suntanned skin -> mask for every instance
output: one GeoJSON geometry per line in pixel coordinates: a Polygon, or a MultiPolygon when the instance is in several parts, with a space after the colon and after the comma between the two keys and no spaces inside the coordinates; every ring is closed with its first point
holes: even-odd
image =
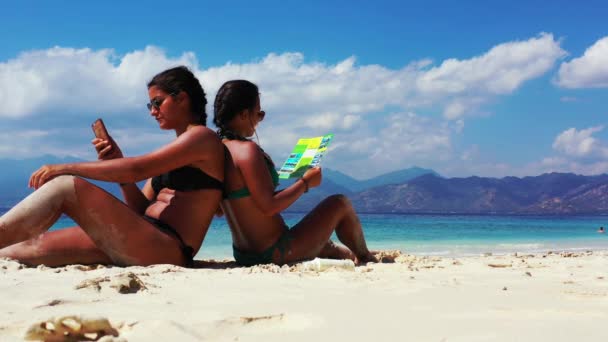
{"type": "MultiPolygon", "coordinates": [[[[225,186],[228,192],[245,187],[249,189],[251,196],[223,201],[222,206],[230,225],[234,244],[239,250],[251,252],[260,252],[265,250],[276,242],[284,231],[285,223],[280,213],[294,203],[305,192],[307,184],[310,189],[320,185],[322,177],[321,168],[312,168],[305,173],[302,179],[280,192],[276,192],[266,165],[263,151],[252,141],[224,140],[229,152],[226,157],[225,174],[225,186]]],[[[274,251],[273,262],[279,264],[320,257],[329,258],[350,259],[360,263],[376,260],[367,248],[359,220],[348,199],[342,195],[333,195],[324,200],[291,229],[292,239],[283,259],[278,250],[274,251]],[[338,238],[349,248],[333,244],[329,239],[335,229],[338,238]]],[[[247,137],[254,135],[255,128],[261,120],[259,98],[255,108],[242,111],[228,123],[227,128],[239,135],[247,137]]]]}
{"type": "MultiPolygon", "coordinates": [[[[212,177],[224,181],[224,147],[215,133],[206,127],[196,124],[197,120],[190,112],[190,99],[184,91],[172,96],[154,86],[148,89],[149,99],[164,99],[159,110],[153,107],[150,113],[158,122],[161,129],[175,130],[177,137],[174,141],[148,154],[138,157],[124,158],[116,142],[97,139],[93,140],[100,161],[74,164],[45,165],[33,173],[29,184],[37,190],[55,177],[62,175],[71,175],[111,182],[128,183],[121,187],[126,204],[89,182],[77,177],[72,178],[76,201],[65,199],[55,214],[55,221],[63,212],[75,220],[79,226],[51,232],[32,231],[25,227],[0,226],[0,257],[9,257],[31,265],[43,264],[53,266],[77,263],[85,264],[96,263],[127,265],[147,265],[161,263],[184,265],[187,261],[176,238],[161,231],[141,217],[145,214],[171,225],[195,252],[200,248],[211,221],[218,208],[222,195],[220,190],[210,189],[182,192],[164,188],[156,195],[152,189],[149,178],[186,165],[197,167],[212,177]],[[139,189],[134,183],[148,178],[143,190],[139,189]]],[[[42,229],[47,230],[54,221],[42,229]]]]}

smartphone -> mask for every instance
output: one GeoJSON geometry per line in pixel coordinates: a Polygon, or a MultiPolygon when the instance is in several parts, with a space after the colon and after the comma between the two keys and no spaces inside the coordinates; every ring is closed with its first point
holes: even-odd
{"type": "Polygon", "coordinates": [[[91,126],[94,133],[96,137],[105,140],[109,141],[110,139],[109,135],[105,126],[102,119],[98,118],[91,126]]]}

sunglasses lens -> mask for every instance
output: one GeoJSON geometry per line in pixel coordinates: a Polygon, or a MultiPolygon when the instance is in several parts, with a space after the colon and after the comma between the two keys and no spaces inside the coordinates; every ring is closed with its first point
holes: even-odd
{"type": "Polygon", "coordinates": [[[147,105],[148,110],[150,110],[153,108],[157,109],[155,110],[160,110],[160,107],[162,103],[164,100],[152,99],[147,105]]]}

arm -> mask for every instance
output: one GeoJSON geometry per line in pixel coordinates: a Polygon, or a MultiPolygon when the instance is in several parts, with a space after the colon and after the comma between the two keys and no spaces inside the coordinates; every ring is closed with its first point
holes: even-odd
{"type": "MultiPolygon", "coordinates": [[[[143,193],[135,183],[119,183],[120,188],[124,199],[127,205],[136,212],[143,214],[153,198],[154,200],[155,194],[151,187],[151,180],[149,180],[144,187],[143,193]]],[[[98,153],[98,160],[107,160],[123,158],[123,153],[118,145],[110,135],[107,141],[99,138],[92,139],[92,143],[98,153]]]]}
{"type": "Polygon", "coordinates": [[[274,193],[274,186],[265,163],[263,154],[259,148],[253,143],[244,143],[239,146],[239,151],[233,157],[237,166],[240,170],[245,183],[251,194],[251,196],[257,207],[266,215],[271,216],[281,212],[295,202],[307,189],[307,187],[313,187],[319,185],[321,180],[321,173],[319,168],[311,169],[299,180],[287,188],[279,192],[274,193]]]}
{"type": "Polygon", "coordinates": [[[30,179],[30,186],[37,188],[52,178],[59,175],[68,174],[104,181],[122,183],[131,183],[146,179],[192,163],[198,161],[203,161],[213,158],[216,153],[223,153],[223,148],[220,140],[210,129],[201,126],[190,129],[173,141],[157,150],[142,156],[99,161],[68,164],[46,165],[35,172],[30,179]]]}
{"type": "Polygon", "coordinates": [[[149,179],[144,186],[143,192],[135,183],[123,183],[119,184],[122,193],[126,203],[132,209],[136,212],[140,214],[144,214],[146,209],[154,199],[156,194],[154,192],[151,186],[151,179],[149,179]]]}

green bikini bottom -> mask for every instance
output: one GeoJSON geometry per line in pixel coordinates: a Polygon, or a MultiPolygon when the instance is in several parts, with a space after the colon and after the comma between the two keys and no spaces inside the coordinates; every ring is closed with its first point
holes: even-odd
{"type": "Polygon", "coordinates": [[[290,242],[293,238],[291,235],[291,231],[287,228],[273,245],[261,252],[247,252],[239,250],[233,244],[233,256],[239,266],[252,266],[260,264],[268,264],[273,263],[273,256],[275,249],[278,249],[280,253],[280,263],[284,264],[284,257],[287,250],[290,246],[290,242]]]}

